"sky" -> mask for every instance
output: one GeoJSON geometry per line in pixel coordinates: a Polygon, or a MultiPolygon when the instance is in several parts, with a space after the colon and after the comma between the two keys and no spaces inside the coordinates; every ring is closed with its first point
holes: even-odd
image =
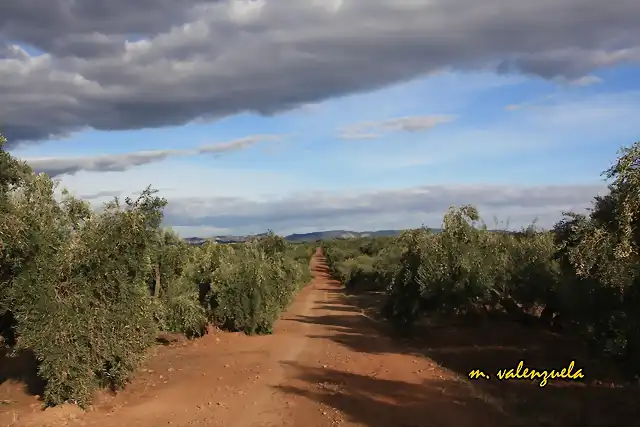
{"type": "Polygon", "coordinates": [[[549,228],[567,211],[584,211],[607,186],[600,173],[612,164],[620,147],[640,141],[640,3],[636,0],[483,0],[111,0],[1,0],[0,5],[0,131],[9,141],[8,150],[98,209],[106,200],[137,194],[149,184],[168,200],[164,222],[183,236],[244,235],[272,230],[281,234],[338,229],[358,231],[439,226],[448,207],[473,203],[489,226],[520,228],[533,222],[549,228]]]}

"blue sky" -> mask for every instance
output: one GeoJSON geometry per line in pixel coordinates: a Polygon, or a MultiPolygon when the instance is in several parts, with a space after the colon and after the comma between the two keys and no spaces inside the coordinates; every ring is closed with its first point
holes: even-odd
{"type": "MultiPolygon", "coordinates": [[[[6,31],[13,46],[25,48],[25,54],[0,55],[0,77],[16,72],[17,60],[39,69],[45,65],[61,74],[76,66],[72,80],[55,80],[51,72],[42,87],[45,92],[35,114],[60,127],[64,133],[50,137],[20,138],[25,124],[17,113],[27,98],[15,98],[16,107],[0,116],[9,132],[12,153],[60,180],[61,184],[96,207],[113,196],[132,194],[150,184],[170,201],[165,222],[184,235],[240,234],[261,232],[269,228],[285,233],[343,228],[358,230],[440,225],[443,212],[450,204],[475,203],[489,223],[494,215],[518,228],[537,218],[542,226],[551,226],[565,210],[584,209],[604,187],[600,174],[615,158],[618,148],[640,139],[637,119],[640,115],[640,69],[634,61],[611,61],[604,66],[591,66],[578,74],[539,75],[534,72],[498,72],[496,67],[437,64],[440,68],[403,78],[397,76],[367,85],[350,81],[359,70],[332,71],[320,80],[304,81],[303,95],[283,95],[274,109],[259,100],[245,107],[244,97],[261,95],[263,89],[238,85],[224,95],[226,105],[243,105],[220,114],[218,105],[195,108],[183,93],[198,96],[198,87],[191,93],[155,77],[177,100],[167,101],[168,94],[156,93],[143,106],[153,112],[155,98],[164,105],[157,115],[147,114],[144,124],[127,125],[140,112],[121,100],[106,118],[66,114],[65,105],[85,102],[85,112],[95,107],[90,84],[130,87],[133,93],[148,82],[137,82],[122,72],[117,79],[108,77],[104,57],[81,59],[98,65],[89,68],[76,57],[29,43],[28,35],[6,31]],[[71,81],[87,90],[83,95],[50,96],[46,90],[64,86],[71,81]],[[329,79],[339,88],[316,94],[308,85],[329,79]]],[[[287,88],[287,78],[296,79],[308,69],[275,65],[278,87],[287,88]]],[[[248,60],[235,51],[228,62],[241,64],[248,60]]],[[[138,43],[162,43],[158,38],[135,37],[138,43]]],[[[32,126],[27,130],[36,136],[50,132],[32,126]]],[[[175,74],[183,69],[173,65],[175,74]]]]}

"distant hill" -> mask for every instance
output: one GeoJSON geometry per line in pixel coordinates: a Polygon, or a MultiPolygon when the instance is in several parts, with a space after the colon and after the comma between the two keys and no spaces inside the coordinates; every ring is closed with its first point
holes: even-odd
{"type": "MultiPolygon", "coordinates": [[[[385,237],[398,236],[403,230],[384,230],[360,232],[345,230],[330,230],[325,231],[306,233],[292,234],[284,237],[286,241],[295,242],[311,242],[332,239],[349,239],[369,237],[385,237]]],[[[216,236],[208,238],[194,237],[190,237],[183,239],[188,243],[192,245],[200,245],[208,241],[219,243],[240,243],[245,242],[253,238],[264,236],[267,233],[259,233],[261,234],[246,236],[233,236],[229,235],[223,236],[216,236]]],[[[517,233],[518,231],[495,230],[489,229],[490,232],[505,233],[517,233]]],[[[434,233],[438,233],[442,231],[440,228],[429,228],[434,233]]]]}
{"type": "MultiPolygon", "coordinates": [[[[368,237],[396,236],[400,234],[402,230],[386,230],[359,232],[344,230],[330,230],[326,231],[297,234],[292,234],[284,237],[286,241],[295,242],[307,242],[331,239],[346,239],[368,237]]],[[[252,238],[264,235],[263,233],[253,236],[215,236],[210,238],[192,237],[183,239],[188,243],[194,245],[200,245],[208,241],[213,241],[219,243],[239,243],[244,242],[252,238]]]]}
{"type": "Polygon", "coordinates": [[[286,240],[293,242],[297,242],[314,241],[330,239],[345,239],[369,237],[396,236],[400,234],[402,230],[385,230],[373,231],[359,232],[344,230],[330,230],[328,231],[315,232],[300,234],[292,234],[285,237],[286,240]]]}
{"type": "Polygon", "coordinates": [[[188,243],[194,245],[200,245],[208,241],[214,241],[218,243],[241,243],[246,241],[252,238],[259,237],[266,233],[261,233],[261,234],[249,236],[233,236],[229,235],[225,236],[216,236],[209,238],[191,237],[183,239],[188,243]]]}
{"type": "Polygon", "coordinates": [[[188,244],[195,245],[200,245],[206,242],[208,240],[203,238],[197,237],[190,237],[184,239],[188,244]]]}

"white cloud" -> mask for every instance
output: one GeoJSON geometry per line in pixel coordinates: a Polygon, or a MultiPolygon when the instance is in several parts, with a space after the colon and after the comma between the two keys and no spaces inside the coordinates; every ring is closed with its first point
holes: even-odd
{"type": "Polygon", "coordinates": [[[344,129],[339,132],[339,138],[345,140],[364,140],[377,139],[382,138],[382,134],[367,132],[358,131],[357,129],[344,129]]]}
{"type": "Polygon", "coordinates": [[[569,80],[569,84],[573,86],[589,86],[602,83],[603,81],[602,79],[596,76],[588,75],[590,76],[585,76],[575,79],[569,80]]]}
{"type": "Polygon", "coordinates": [[[220,155],[244,149],[264,141],[277,141],[281,138],[276,135],[253,135],[226,142],[203,145],[195,149],[177,150],[151,150],[116,154],[74,157],[24,158],[36,172],[43,172],[53,177],[64,175],[72,175],[81,171],[104,172],[122,172],[137,166],[163,161],[171,157],[210,154],[220,155]]]}
{"type": "Polygon", "coordinates": [[[393,132],[404,132],[413,133],[427,131],[440,124],[448,123],[455,120],[456,116],[438,115],[430,115],[428,116],[410,116],[400,117],[379,121],[362,122],[350,125],[343,128],[339,131],[339,137],[346,140],[367,139],[375,139],[380,138],[386,134],[393,132]]]}
{"type": "Polygon", "coordinates": [[[160,191],[159,196],[170,198],[226,198],[235,197],[240,194],[254,200],[263,200],[270,197],[280,197],[284,194],[305,189],[305,182],[284,171],[268,170],[264,171],[247,168],[233,168],[213,167],[207,163],[171,158],[162,163],[147,164],[121,172],[97,172],[81,171],[73,175],[65,175],[58,178],[62,186],[67,188],[74,194],[91,200],[96,206],[109,199],[118,192],[123,196],[135,194],[150,185],[160,191]]]}
{"type": "Polygon", "coordinates": [[[190,235],[202,235],[201,231],[213,228],[237,234],[258,233],[270,228],[281,233],[289,233],[302,230],[316,230],[343,228],[359,231],[379,229],[416,227],[422,224],[432,227],[439,227],[444,212],[451,205],[473,204],[478,206],[487,223],[491,225],[495,216],[504,221],[510,220],[511,228],[525,226],[537,218],[540,226],[549,227],[559,220],[563,211],[582,210],[590,206],[593,197],[606,191],[605,185],[512,186],[506,185],[442,185],[363,192],[311,192],[280,198],[258,200],[238,197],[214,198],[171,198],[166,213],[166,223],[190,235]]]}
{"type": "MultiPolygon", "coordinates": [[[[508,112],[483,112],[484,118],[478,122],[472,112],[462,115],[449,126],[438,128],[436,132],[428,132],[415,135],[390,135],[384,139],[385,144],[377,144],[366,152],[366,156],[351,156],[348,161],[349,167],[361,171],[375,171],[420,166],[442,167],[448,165],[455,169],[461,179],[482,179],[483,175],[499,176],[502,168],[513,167],[513,162],[527,162],[527,167],[536,168],[538,177],[549,178],[549,169],[538,156],[537,161],[528,155],[547,155],[552,162],[562,149],[587,150],[598,147],[610,153],[611,158],[604,158],[591,164],[599,164],[603,170],[615,156],[615,150],[621,145],[630,144],[639,138],[635,117],[640,117],[640,92],[628,92],[591,95],[568,90],[558,90],[552,93],[507,106],[508,112]],[[475,163],[476,169],[471,176],[459,165],[475,163]]],[[[498,178],[504,182],[510,178],[504,173],[498,178]]],[[[559,169],[556,173],[562,179],[567,179],[559,169]]],[[[592,177],[597,178],[600,170],[594,170],[592,177]]],[[[426,167],[423,174],[429,174],[426,167]]]]}
{"type": "Polygon", "coordinates": [[[590,134],[609,135],[613,138],[615,133],[635,127],[636,118],[640,112],[640,91],[630,91],[622,93],[608,93],[588,96],[568,94],[555,96],[549,96],[526,104],[526,108],[518,112],[525,124],[544,129],[553,129],[559,133],[565,131],[572,130],[578,134],[588,129],[590,134]]]}

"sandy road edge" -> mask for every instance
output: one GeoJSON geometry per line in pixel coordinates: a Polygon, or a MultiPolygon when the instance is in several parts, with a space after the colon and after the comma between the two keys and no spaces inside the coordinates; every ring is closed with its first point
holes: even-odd
{"type": "MultiPolygon", "coordinates": [[[[298,360],[305,350],[310,339],[307,334],[311,325],[303,323],[299,327],[299,332],[303,333],[293,339],[291,335],[278,336],[278,330],[273,337],[283,342],[278,350],[272,354],[271,367],[271,373],[259,389],[252,392],[253,404],[229,422],[232,427],[252,427],[258,422],[262,425],[285,425],[287,420],[281,419],[283,414],[280,399],[275,389],[287,380],[284,365],[298,360]]],[[[296,300],[287,312],[287,316],[309,316],[316,303],[326,301],[326,292],[312,287],[314,285],[308,285],[303,301],[296,300]]],[[[278,327],[291,320],[280,319],[278,327]]]]}

